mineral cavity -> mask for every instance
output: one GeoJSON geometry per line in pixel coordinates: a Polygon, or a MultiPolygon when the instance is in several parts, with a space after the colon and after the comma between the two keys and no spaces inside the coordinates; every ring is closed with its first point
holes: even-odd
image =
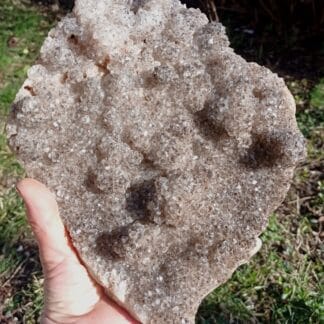
{"type": "Polygon", "coordinates": [[[49,34],[42,48],[39,61],[28,71],[28,78],[17,95],[7,127],[10,144],[29,175],[42,181],[56,193],[61,215],[82,258],[89,270],[110,296],[143,323],[193,323],[196,311],[202,299],[212,290],[227,280],[238,266],[247,261],[256,250],[259,235],[266,227],[268,216],[282,201],[288,189],[295,165],[304,155],[304,141],[296,126],[294,101],[282,80],[265,68],[245,61],[231,50],[223,25],[209,22],[199,10],[188,9],[177,0],[78,0],[73,13],[64,18],[49,34]]]}

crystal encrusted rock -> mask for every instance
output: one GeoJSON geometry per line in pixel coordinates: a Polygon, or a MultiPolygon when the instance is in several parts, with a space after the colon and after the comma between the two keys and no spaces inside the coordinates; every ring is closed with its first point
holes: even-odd
{"type": "Polygon", "coordinates": [[[62,20],[49,34],[42,48],[38,63],[29,70],[27,79],[17,95],[7,127],[9,142],[29,175],[45,183],[56,195],[61,215],[84,262],[98,282],[105,287],[107,294],[143,323],[193,323],[198,306],[206,294],[227,280],[238,266],[248,260],[257,248],[259,235],[266,227],[269,214],[281,203],[287,191],[296,165],[305,155],[304,141],[296,125],[294,100],[282,80],[265,68],[253,63],[248,63],[231,50],[223,25],[209,22],[199,10],[188,9],[177,0],[78,0],[73,12],[62,20]]]}

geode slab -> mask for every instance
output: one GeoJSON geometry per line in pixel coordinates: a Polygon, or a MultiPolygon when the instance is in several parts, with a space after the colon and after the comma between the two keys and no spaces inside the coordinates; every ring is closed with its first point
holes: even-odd
{"type": "Polygon", "coordinates": [[[282,80],[265,68],[245,61],[231,50],[223,25],[209,22],[199,10],[188,9],[177,0],[147,0],[137,1],[115,0],[78,0],[73,13],[61,21],[49,34],[42,48],[39,62],[29,70],[27,79],[17,95],[7,127],[9,142],[29,175],[43,182],[56,193],[61,215],[82,258],[89,270],[110,296],[143,323],[193,323],[199,303],[213,289],[227,280],[238,266],[247,261],[256,250],[259,235],[266,228],[268,216],[283,201],[296,165],[305,155],[304,141],[296,125],[294,100],[282,80]]]}

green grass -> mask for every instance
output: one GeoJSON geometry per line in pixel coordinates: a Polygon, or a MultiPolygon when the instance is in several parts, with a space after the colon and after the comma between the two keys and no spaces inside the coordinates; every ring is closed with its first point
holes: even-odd
{"type": "Polygon", "coordinates": [[[305,79],[300,82],[290,82],[289,84],[291,89],[295,96],[298,107],[300,107],[300,111],[297,111],[297,119],[301,130],[306,138],[310,139],[310,138],[315,129],[323,131],[324,127],[324,79],[321,79],[320,82],[311,89],[308,88],[312,85],[305,79]]]}
{"type": "Polygon", "coordinates": [[[24,171],[14,157],[7,146],[4,131],[6,117],[9,113],[10,105],[14,99],[15,95],[25,78],[28,69],[38,56],[40,46],[50,27],[53,22],[53,17],[47,16],[34,6],[24,6],[17,1],[1,0],[0,11],[0,323],[10,323],[16,319],[22,323],[36,323],[42,306],[43,297],[41,284],[42,280],[35,242],[32,240],[29,228],[26,223],[25,213],[23,205],[16,192],[12,187],[16,181],[24,175],[24,171]]]}
{"type": "MultiPolygon", "coordinates": [[[[323,145],[324,139],[324,79],[315,83],[307,79],[299,80],[287,76],[287,82],[297,102],[297,117],[300,128],[308,140],[308,159],[297,170],[292,187],[284,203],[271,218],[268,228],[262,236],[263,247],[250,263],[239,268],[228,282],[217,289],[204,300],[197,316],[197,323],[227,323],[231,322],[244,323],[324,323],[324,284],[322,258],[323,248],[319,239],[323,236],[323,227],[324,183],[323,179],[324,155],[323,145]]],[[[7,147],[4,132],[4,122],[15,95],[22,83],[29,67],[37,57],[40,46],[47,32],[54,21],[54,17],[34,6],[24,6],[17,0],[1,0],[0,11],[0,323],[12,323],[15,318],[22,323],[37,323],[43,302],[42,285],[43,281],[36,248],[25,219],[25,214],[22,203],[12,185],[25,174],[7,147]]],[[[231,41],[235,47],[235,39],[231,41]]],[[[258,50],[259,55],[265,55],[258,50]]]]}
{"type": "MultiPolygon", "coordinates": [[[[267,231],[262,236],[263,246],[261,252],[247,265],[241,267],[234,275],[231,280],[210,294],[201,306],[199,323],[218,323],[226,322],[230,319],[241,322],[248,321],[269,323],[319,323],[321,314],[323,314],[324,293],[319,276],[323,270],[320,260],[313,260],[311,255],[299,252],[296,248],[296,235],[288,232],[289,224],[280,223],[277,216],[272,215],[267,231]]],[[[299,225],[297,232],[305,238],[312,239],[312,230],[308,220],[304,219],[299,225]]]]}
{"type": "MultiPolygon", "coordinates": [[[[317,108],[321,110],[322,114],[323,114],[324,107],[324,78],[320,80],[320,81],[312,91],[311,94],[311,100],[310,102],[312,106],[317,108]]],[[[324,122],[323,117],[323,115],[322,116],[321,122],[324,122]]]]}
{"type": "Polygon", "coordinates": [[[47,32],[49,25],[48,20],[40,14],[33,8],[29,8],[13,5],[13,1],[2,0],[0,12],[0,70],[1,72],[0,109],[2,113],[7,113],[9,106],[12,101],[24,78],[29,67],[34,61],[38,54],[39,47],[47,32]]]}

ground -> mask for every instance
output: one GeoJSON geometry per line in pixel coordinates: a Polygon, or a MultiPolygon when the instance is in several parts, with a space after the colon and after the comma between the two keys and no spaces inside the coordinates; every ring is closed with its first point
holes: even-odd
{"type": "MultiPolygon", "coordinates": [[[[308,159],[297,168],[292,186],[286,199],[279,209],[271,216],[269,226],[262,236],[263,246],[260,252],[246,265],[240,267],[235,273],[231,280],[217,289],[204,300],[197,316],[197,323],[324,323],[324,283],[323,254],[324,224],[323,208],[324,202],[324,152],[323,148],[324,136],[324,76],[310,68],[304,71],[302,68],[288,71],[282,68],[282,64],[274,64],[272,59],[280,49],[263,51],[250,37],[250,32],[240,30],[224,18],[234,48],[246,58],[256,60],[267,65],[284,77],[295,98],[297,105],[297,117],[300,128],[308,141],[308,159]]],[[[0,11],[0,323],[37,323],[43,302],[42,275],[36,246],[26,222],[24,208],[14,188],[15,182],[24,176],[24,172],[8,149],[4,132],[4,123],[15,95],[26,75],[27,70],[37,57],[40,46],[48,31],[60,15],[54,10],[30,4],[28,0],[1,0],[0,11]]],[[[300,61],[294,57],[294,65],[300,61]]]]}

